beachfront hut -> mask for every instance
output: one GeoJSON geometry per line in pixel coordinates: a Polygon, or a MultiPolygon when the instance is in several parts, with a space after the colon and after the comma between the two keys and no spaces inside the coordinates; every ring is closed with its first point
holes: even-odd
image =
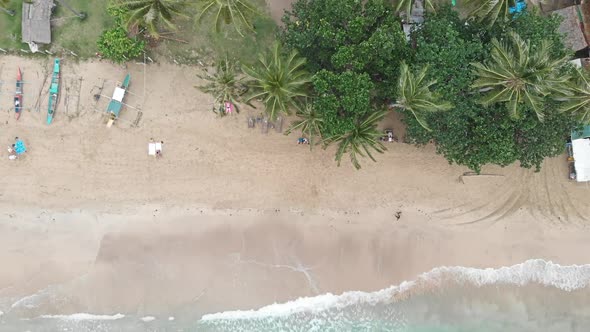
{"type": "Polygon", "coordinates": [[[22,42],[30,45],[33,50],[35,44],[51,44],[51,33],[50,22],[52,10],[54,6],[54,0],[33,0],[29,2],[23,1],[22,20],[22,42]]]}
{"type": "Polygon", "coordinates": [[[571,140],[576,178],[577,182],[585,182],[590,181],[590,125],[589,125],[578,131],[573,131],[571,134],[571,140]]]}

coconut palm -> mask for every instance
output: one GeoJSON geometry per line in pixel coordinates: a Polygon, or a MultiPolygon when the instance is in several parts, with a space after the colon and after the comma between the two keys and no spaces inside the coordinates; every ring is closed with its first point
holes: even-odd
{"type": "Polygon", "coordinates": [[[576,116],[581,123],[586,125],[590,124],[590,82],[587,75],[580,70],[577,70],[577,75],[571,84],[570,82],[570,93],[555,99],[564,102],[559,111],[568,112],[576,116]]]}
{"type": "Polygon", "coordinates": [[[129,13],[126,24],[128,28],[139,26],[145,27],[151,36],[157,39],[160,37],[159,31],[161,28],[176,29],[172,21],[175,16],[187,16],[181,11],[187,6],[188,0],[117,0],[115,7],[125,8],[129,13]]]}
{"type": "MultiPolygon", "coordinates": [[[[224,102],[229,102],[233,104],[237,112],[239,113],[238,103],[241,95],[245,92],[246,87],[243,83],[243,79],[239,76],[240,72],[238,62],[230,60],[227,57],[217,63],[215,72],[211,73],[206,70],[203,75],[196,75],[207,82],[207,84],[196,87],[200,90],[211,95],[215,98],[214,105],[214,111],[226,103],[224,102]]],[[[226,113],[224,112],[220,112],[220,116],[226,113]]]]}
{"type": "Polygon", "coordinates": [[[260,54],[256,65],[252,66],[243,66],[243,71],[251,80],[247,83],[252,92],[245,100],[248,102],[254,99],[261,100],[269,117],[273,120],[281,113],[290,114],[290,110],[297,98],[307,96],[306,87],[311,80],[311,76],[304,68],[306,61],[304,58],[299,57],[297,52],[293,51],[285,57],[282,53],[280,44],[276,42],[271,50],[265,54],[260,54]]]}
{"type": "Polygon", "coordinates": [[[392,108],[399,108],[411,112],[421,126],[429,131],[431,130],[424,119],[426,114],[449,110],[453,106],[448,102],[442,102],[436,93],[430,91],[430,87],[436,83],[436,81],[425,81],[428,68],[424,67],[416,76],[404,61],[401,65],[398,87],[398,97],[395,103],[390,105],[392,108]]]}
{"type": "MultiPolygon", "coordinates": [[[[414,6],[415,0],[397,0],[395,7],[396,13],[400,13],[404,12],[407,20],[409,20],[411,16],[412,7],[414,6]]],[[[432,0],[424,0],[424,4],[425,8],[434,12],[435,10],[432,0]]]]}
{"type": "Polygon", "coordinates": [[[305,101],[299,103],[295,103],[296,115],[299,119],[292,123],[285,133],[285,135],[289,135],[294,130],[301,130],[302,134],[309,139],[310,150],[313,146],[315,137],[321,138],[322,134],[323,118],[322,114],[315,109],[314,108],[312,103],[306,99],[305,101]]]}
{"type": "Polygon", "coordinates": [[[553,57],[550,52],[552,46],[551,42],[544,40],[536,49],[532,50],[528,41],[524,41],[518,34],[513,32],[509,34],[510,45],[502,43],[496,39],[492,40],[491,60],[485,64],[479,63],[472,64],[475,68],[474,73],[478,77],[472,86],[486,92],[480,102],[484,105],[488,105],[499,102],[507,102],[510,116],[516,119],[520,117],[518,105],[523,103],[530,107],[536,114],[541,122],[544,116],[542,110],[543,98],[553,92],[567,94],[566,83],[569,79],[568,75],[563,75],[558,71],[567,62],[567,57],[553,57]]]}
{"type": "Polygon", "coordinates": [[[200,12],[197,17],[197,22],[201,23],[203,18],[206,16],[214,16],[215,31],[219,33],[222,24],[232,24],[238,33],[243,36],[241,28],[243,26],[250,31],[254,31],[252,20],[253,16],[260,14],[250,0],[197,0],[198,4],[200,8],[200,12]]]}
{"type": "Polygon", "coordinates": [[[357,170],[361,168],[359,157],[368,157],[375,162],[376,161],[371,152],[373,150],[379,153],[383,153],[387,148],[381,143],[380,139],[382,132],[377,129],[377,125],[387,113],[387,111],[378,111],[371,114],[363,120],[360,120],[353,129],[343,134],[332,136],[324,140],[325,146],[335,142],[339,144],[335,159],[340,167],[341,160],[344,154],[348,154],[353,165],[357,170]]]}
{"type": "Polygon", "coordinates": [[[509,8],[513,4],[514,0],[463,0],[462,4],[468,11],[468,16],[481,22],[485,22],[491,27],[498,19],[507,20],[510,16],[509,8]]]}

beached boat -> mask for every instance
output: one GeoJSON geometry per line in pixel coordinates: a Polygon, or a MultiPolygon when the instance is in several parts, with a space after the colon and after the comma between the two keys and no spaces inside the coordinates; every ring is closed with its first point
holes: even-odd
{"type": "Polygon", "coordinates": [[[54,116],[54,114],[58,104],[59,90],[60,68],[60,59],[55,59],[54,62],[53,72],[49,92],[49,98],[47,118],[47,124],[51,124],[54,116]]]}
{"type": "Polygon", "coordinates": [[[23,106],[23,88],[22,73],[20,69],[21,68],[18,68],[17,75],[16,86],[16,90],[14,99],[15,119],[19,119],[23,106]]]}
{"type": "Polygon", "coordinates": [[[119,116],[123,103],[124,97],[130,84],[130,74],[127,74],[123,82],[120,86],[115,87],[115,92],[114,90],[113,96],[107,107],[107,112],[110,116],[109,122],[106,124],[109,128],[119,116]]]}

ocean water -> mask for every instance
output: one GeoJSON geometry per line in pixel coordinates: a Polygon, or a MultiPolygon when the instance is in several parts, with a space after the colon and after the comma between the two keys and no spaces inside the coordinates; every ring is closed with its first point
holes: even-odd
{"type": "Polygon", "coordinates": [[[497,269],[479,269],[463,267],[440,267],[419,276],[414,280],[373,292],[352,291],[337,295],[329,294],[306,298],[246,311],[228,311],[200,316],[186,308],[172,316],[146,316],[140,317],[123,313],[115,313],[111,315],[95,315],[84,313],[69,315],[39,315],[33,318],[25,319],[9,311],[0,316],[0,331],[205,331],[294,331],[388,331],[411,332],[489,332],[551,331],[566,332],[590,331],[590,265],[563,266],[541,260],[530,260],[521,264],[497,269]]]}

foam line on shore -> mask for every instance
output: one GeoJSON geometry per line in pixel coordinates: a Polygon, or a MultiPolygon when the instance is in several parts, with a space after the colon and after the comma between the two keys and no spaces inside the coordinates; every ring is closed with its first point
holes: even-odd
{"type": "Polygon", "coordinates": [[[357,304],[371,305],[390,302],[441,287],[446,284],[472,285],[478,287],[493,285],[508,285],[523,286],[529,284],[536,284],[553,287],[566,291],[572,291],[587,287],[590,283],[590,264],[562,266],[553,262],[540,259],[533,259],[508,267],[482,269],[458,266],[452,267],[438,267],[421,275],[415,280],[409,281],[374,292],[351,291],[336,295],[329,293],[313,297],[307,297],[284,303],[269,305],[256,310],[247,310],[229,311],[204,315],[202,321],[222,320],[257,319],[272,317],[282,317],[299,313],[316,313],[331,309],[339,309],[357,304]]]}
{"type": "Polygon", "coordinates": [[[74,313],[76,314],[64,315],[41,315],[40,318],[51,319],[58,319],[74,321],[93,320],[116,320],[121,319],[125,317],[125,315],[119,313],[112,315],[98,315],[86,313],[74,313]]]}

